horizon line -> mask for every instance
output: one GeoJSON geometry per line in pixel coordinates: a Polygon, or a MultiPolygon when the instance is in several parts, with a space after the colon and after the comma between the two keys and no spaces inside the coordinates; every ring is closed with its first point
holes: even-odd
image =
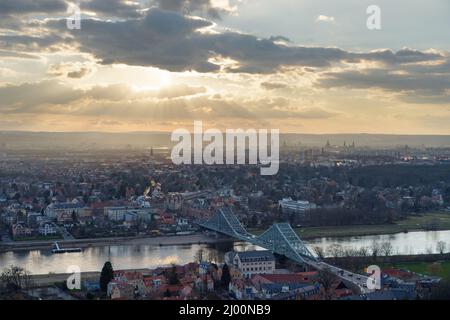
{"type": "MultiPolygon", "coordinates": [[[[0,134],[9,133],[19,133],[42,134],[170,134],[172,131],[45,131],[23,130],[0,130],[0,134]]],[[[427,136],[446,137],[450,137],[450,133],[448,134],[419,133],[366,133],[362,132],[356,133],[311,133],[289,132],[280,132],[280,135],[309,135],[313,136],[328,135],[373,135],[396,136],[427,136]]]]}

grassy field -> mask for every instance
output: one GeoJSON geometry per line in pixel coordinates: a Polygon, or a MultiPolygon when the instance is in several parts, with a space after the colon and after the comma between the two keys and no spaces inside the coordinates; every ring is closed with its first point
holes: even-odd
{"type": "Polygon", "coordinates": [[[385,265],[382,266],[386,268],[391,268],[391,267],[399,269],[403,269],[407,270],[421,274],[431,275],[436,276],[450,280],[450,261],[444,261],[438,262],[433,263],[429,262],[424,262],[404,263],[400,263],[385,265]]]}
{"type": "MultiPolygon", "coordinates": [[[[323,237],[334,237],[357,236],[398,233],[410,231],[426,230],[428,226],[432,223],[438,226],[438,230],[450,230],[450,213],[426,213],[420,216],[412,216],[400,221],[398,221],[394,224],[378,225],[339,226],[323,227],[314,227],[296,228],[295,230],[302,239],[309,239],[323,237]]],[[[258,235],[263,232],[263,230],[255,229],[250,229],[249,232],[258,235]]]]}

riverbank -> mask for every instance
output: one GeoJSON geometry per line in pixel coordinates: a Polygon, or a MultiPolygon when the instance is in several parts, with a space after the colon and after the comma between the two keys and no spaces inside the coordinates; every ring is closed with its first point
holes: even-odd
{"type": "MultiPolygon", "coordinates": [[[[382,268],[391,268],[402,269],[426,275],[437,276],[446,279],[450,279],[450,253],[446,254],[410,255],[405,255],[385,257],[379,256],[376,261],[373,261],[373,257],[351,257],[357,265],[366,266],[373,264],[377,264],[382,268]]],[[[52,285],[59,283],[65,282],[71,274],[65,273],[50,273],[46,274],[31,274],[31,281],[32,287],[40,287],[52,285]]],[[[100,276],[100,271],[92,271],[88,272],[82,272],[81,277],[82,281],[91,280],[98,280],[100,276]]],[[[332,264],[336,263],[340,264],[348,262],[349,257],[341,257],[337,258],[325,258],[324,260],[332,264]]],[[[130,271],[136,271],[147,272],[151,269],[145,268],[140,269],[126,269],[130,271]]]]}
{"type": "MultiPolygon", "coordinates": [[[[122,238],[111,238],[89,239],[61,240],[57,242],[61,248],[77,247],[81,248],[98,247],[114,245],[146,245],[165,246],[180,245],[203,244],[207,244],[233,241],[227,237],[209,237],[202,233],[196,233],[191,235],[177,236],[163,236],[159,237],[141,236],[122,238]]],[[[40,250],[52,249],[53,243],[54,241],[23,241],[19,242],[9,243],[0,245],[0,252],[40,250]]]]}
{"type": "MultiPolygon", "coordinates": [[[[65,273],[50,273],[48,274],[34,274],[30,275],[31,283],[31,287],[40,287],[53,285],[59,283],[66,282],[69,276],[73,274],[65,273]]],[[[99,271],[93,271],[91,272],[81,272],[81,281],[86,281],[99,280],[101,272],[99,271]]],[[[126,271],[149,272],[151,269],[127,269],[126,271]]]]}
{"type": "MultiPolygon", "coordinates": [[[[432,231],[441,231],[450,230],[450,213],[427,213],[419,216],[411,216],[403,220],[398,221],[393,224],[371,225],[332,226],[322,227],[313,227],[293,228],[302,240],[312,240],[325,237],[344,237],[365,236],[403,233],[417,231],[430,231],[430,225],[434,225],[437,227],[432,231]]],[[[249,232],[258,235],[265,231],[260,229],[250,229],[249,232]]]]}
{"type": "MultiPolygon", "coordinates": [[[[418,216],[411,216],[394,224],[372,225],[339,226],[321,227],[307,227],[294,229],[301,239],[306,240],[313,240],[318,238],[368,236],[375,235],[385,235],[403,233],[417,231],[429,231],[429,226],[432,224],[436,226],[435,230],[450,230],[450,213],[440,213],[429,213],[418,216]]],[[[230,238],[226,237],[209,237],[202,233],[196,233],[192,235],[178,236],[165,236],[159,237],[141,236],[122,238],[106,238],[63,240],[57,241],[62,248],[69,247],[78,247],[82,248],[97,247],[115,245],[148,245],[165,246],[176,245],[207,244],[234,241],[230,238]]],[[[51,250],[54,241],[46,240],[43,241],[25,241],[5,243],[0,243],[0,252],[17,251],[44,250],[51,250]]],[[[265,231],[261,229],[249,229],[248,231],[253,234],[258,235],[265,231]]]]}
{"type": "Polygon", "coordinates": [[[358,266],[358,269],[364,268],[370,265],[378,265],[381,269],[389,268],[402,269],[420,274],[439,277],[450,280],[450,253],[443,254],[431,254],[409,255],[378,256],[375,260],[373,256],[339,257],[334,258],[330,257],[323,259],[327,262],[331,264],[343,266],[349,268],[348,264],[350,263],[353,267],[358,266]]]}

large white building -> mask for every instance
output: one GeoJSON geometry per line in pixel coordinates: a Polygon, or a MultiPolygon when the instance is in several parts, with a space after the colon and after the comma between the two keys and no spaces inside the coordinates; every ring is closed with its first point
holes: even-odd
{"type": "Polygon", "coordinates": [[[300,200],[296,201],[291,199],[293,198],[285,198],[279,201],[279,206],[282,210],[283,213],[296,214],[304,214],[306,211],[317,208],[315,204],[308,201],[302,201],[300,200]]]}
{"type": "Polygon", "coordinates": [[[120,206],[116,207],[104,207],[105,213],[110,221],[114,221],[118,222],[136,220],[148,222],[152,220],[152,216],[155,210],[151,208],[147,207],[139,208],[132,208],[124,206],[120,206]]]}
{"type": "Polygon", "coordinates": [[[244,277],[249,278],[254,275],[259,274],[273,274],[275,270],[275,258],[273,254],[269,251],[247,251],[243,252],[236,252],[233,261],[234,267],[238,269],[244,277]]]}
{"type": "Polygon", "coordinates": [[[92,212],[90,208],[86,207],[84,204],[76,202],[67,202],[65,203],[52,203],[46,207],[45,211],[45,215],[49,218],[55,220],[53,219],[59,220],[64,220],[63,216],[66,216],[67,218],[71,218],[74,212],[78,217],[85,217],[90,216],[92,212]]]}

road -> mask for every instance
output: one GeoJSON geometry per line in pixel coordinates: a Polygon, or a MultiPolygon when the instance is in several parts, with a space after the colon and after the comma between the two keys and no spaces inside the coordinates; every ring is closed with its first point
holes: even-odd
{"type": "Polygon", "coordinates": [[[309,265],[319,270],[328,270],[338,277],[355,285],[360,289],[362,294],[374,291],[367,288],[368,280],[373,281],[367,276],[350,272],[346,270],[340,268],[321,261],[306,261],[309,265]]]}

